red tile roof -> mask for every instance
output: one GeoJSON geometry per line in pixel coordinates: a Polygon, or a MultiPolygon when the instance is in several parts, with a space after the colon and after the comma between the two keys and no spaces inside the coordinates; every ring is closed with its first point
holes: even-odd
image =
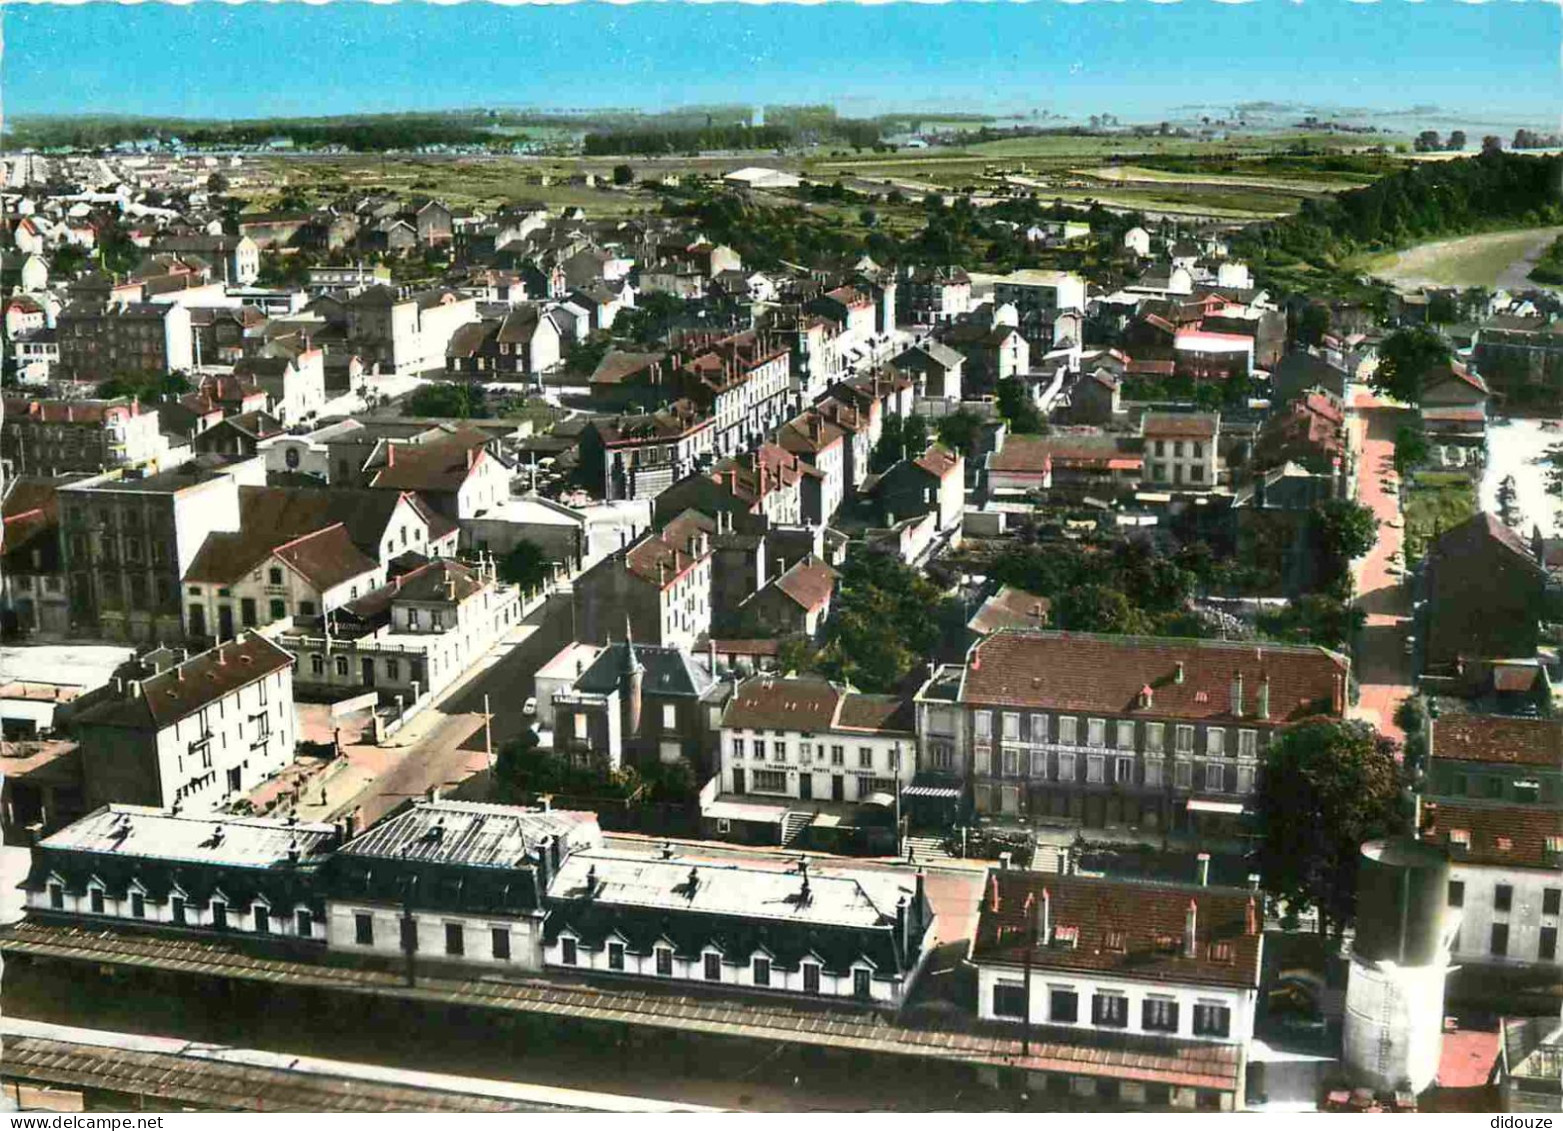
{"type": "Polygon", "coordinates": [[[624,564],[629,573],[641,579],[664,587],[673,583],[692,567],[710,556],[710,537],[716,530],[715,522],[697,511],[687,510],[668,523],[661,532],[652,532],[625,553],[624,564]],[[692,538],[697,541],[696,552],[690,554],[689,543],[692,538]]]}
{"type": "Polygon", "coordinates": [[[961,456],[936,443],[929,447],[927,451],[913,462],[919,467],[942,480],[953,473],[958,473],[962,464],[961,456]]]}
{"type": "Polygon", "coordinates": [[[1231,889],[1107,880],[1009,870],[988,872],[970,958],[977,964],[1022,967],[1033,928],[1039,944],[1031,950],[1032,968],[1037,971],[1103,973],[1136,981],[1246,988],[1258,988],[1262,948],[1262,916],[1252,893],[1231,889]],[[1042,936],[1044,920],[1051,937],[1042,936]]]}
{"type": "Polygon", "coordinates": [[[224,696],[279,671],[292,667],[293,656],[259,634],[251,633],[240,640],[228,642],[129,687],[125,693],[95,703],[75,718],[78,724],[161,728],[170,726],[224,696]]]}
{"type": "Polygon", "coordinates": [[[1340,714],[1332,705],[1343,695],[1349,662],[1323,648],[1172,638],[1137,637],[1005,629],[974,645],[968,657],[960,702],[976,706],[1016,706],[1182,720],[1222,720],[1238,718],[1231,710],[1235,676],[1243,676],[1243,719],[1260,722],[1257,712],[1261,687],[1269,679],[1269,723],[1285,723],[1327,713],[1340,714]],[[1152,690],[1150,705],[1140,706],[1143,688],[1152,690]]]}
{"type": "Polygon", "coordinates": [[[1143,467],[1143,457],[1138,453],[1125,450],[1118,437],[1102,435],[1072,436],[1049,436],[1011,435],[1006,438],[1002,449],[991,458],[990,469],[1003,472],[1041,474],[1053,468],[1120,470],[1133,470],[1143,467]]]}
{"type": "Polygon", "coordinates": [[[1142,422],[1142,431],[1145,436],[1207,439],[1215,437],[1219,429],[1219,418],[1216,414],[1198,413],[1147,413],[1142,422]]]}
{"type": "Polygon", "coordinates": [[[324,592],[344,582],[371,572],[376,568],[376,562],[363,553],[353,542],[345,526],[341,523],[303,536],[276,548],[275,555],[313,586],[317,591],[324,592]]]}
{"type": "Polygon", "coordinates": [[[1541,868],[1563,875],[1563,812],[1534,806],[1440,801],[1423,803],[1421,839],[1445,847],[1456,864],[1462,863],[1487,866],[1541,868]]]}
{"type": "Polygon", "coordinates": [[[799,561],[777,579],[775,587],[806,611],[811,612],[822,608],[829,600],[833,592],[838,573],[826,564],[811,556],[799,561]]]}
{"type": "Polygon", "coordinates": [[[1438,759],[1536,766],[1563,770],[1563,721],[1484,715],[1445,715],[1431,721],[1431,756],[1438,759]]]}
{"type": "Polygon", "coordinates": [[[721,725],[730,728],[818,731],[846,729],[867,732],[912,735],[916,730],[910,703],[897,696],[855,693],[816,676],[782,678],[774,675],[757,675],[743,682],[727,705],[721,725]]]}

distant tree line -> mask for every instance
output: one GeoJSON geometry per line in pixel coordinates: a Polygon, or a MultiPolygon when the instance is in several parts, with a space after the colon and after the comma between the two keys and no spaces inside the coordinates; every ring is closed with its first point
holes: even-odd
{"type": "Polygon", "coordinates": [[[669,155],[717,149],[774,149],[795,143],[798,134],[790,128],[779,126],[753,126],[739,123],[672,129],[661,128],[622,130],[588,133],[583,140],[583,154],[589,156],[630,155],[669,155]]]}

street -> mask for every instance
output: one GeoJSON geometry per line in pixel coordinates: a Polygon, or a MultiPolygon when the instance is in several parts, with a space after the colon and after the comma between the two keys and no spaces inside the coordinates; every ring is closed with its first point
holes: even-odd
{"type": "Polygon", "coordinates": [[[1357,467],[1357,501],[1371,509],[1379,521],[1377,540],[1370,552],[1356,564],[1356,602],[1366,615],[1355,658],[1360,697],[1350,716],[1372,723],[1381,733],[1400,741],[1405,736],[1393,719],[1398,704],[1412,692],[1412,657],[1406,654],[1405,641],[1411,626],[1409,600],[1402,580],[1404,531],[1394,461],[1394,435],[1407,410],[1381,402],[1364,390],[1358,390],[1352,405],[1351,434],[1359,452],[1357,467]]]}

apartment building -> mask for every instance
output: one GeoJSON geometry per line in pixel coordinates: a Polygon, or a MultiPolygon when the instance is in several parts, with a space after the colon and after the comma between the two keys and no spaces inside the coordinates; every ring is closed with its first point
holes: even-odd
{"type": "Polygon", "coordinates": [[[371,286],[346,303],[348,338],[365,363],[403,376],[445,369],[447,348],[459,328],[478,319],[476,301],[452,291],[434,290],[403,296],[388,286],[371,286]]]}
{"type": "Polygon", "coordinates": [[[1563,811],[1563,722],[1554,719],[1475,714],[1448,713],[1430,720],[1425,781],[1421,791],[1425,797],[1453,802],[1474,800],[1505,805],[1538,805],[1563,811]]]}
{"type": "Polygon", "coordinates": [[[1144,482],[1147,488],[1210,491],[1216,487],[1219,474],[1217,456],[1220,433],[1220,416],[1213,413],[1147,413],[1142,420],[1144,482]]]}
{"type": "Polygon", "coordinates": [[[686,511],[658,531],[651,532],[626,549],[610,555],[574,581],[579,640],[601,644],[628,634],[642,643],[693,650],[698,640],[709,632],[712,618],[712,540],[718,529],[715,521],[696,511],[686,511]]]}
{"type": "Polygon", "coordinates": [[[158,410],[129,397],[110,400],[33,400],[7,397],[0,432],[0,457],[10,474],[53,474],[78,471],[94,472],[146,464],[167,453],[168,445],[160,430],[158,410]]]}
{"type": "Polygon", "coordinates": [[[79,740],[88,808],[116,802],[210,812],[230,803],[289,764],[294,756],[293,656],[264,637],[253,633],[186,659],[184,653],[156,652],[137,678],[118,678],[95,695],[82,696],[72,706],[70,725],[79,740]]]}
{"type": "Polygon", "coordinates": [[[790,402],[790,344],[768,331],[747,331],[722,338],[705,335],[688,336],[672,356],[670,384],[715,421],[714,452],[719,457],[728,457],[752,449],[785,418],[790,402]]]}
{"type": "Polygon", "coordinates": [[[1229,835],[1239,830],[1266,748],[1280,728],[1310,717],[1344,717],[1349,661],[1322,648],[1167,638],[1150,638],[1003,629],[973,645],[957,681],[937,672],[919,693],[920,746],[936,761],[969,767],[977,812],[1022,823],[1032,817],[1063,818],[1091,828],[1120,827],[1193,834],[1229,835]]]}
{"type": "Polygon", "coordinates": [[[701,412],[691,400],[681,399],[656,412],[591,421],[581,434],[580,451],[583,470],[605,500],[651,499],[696,470],[697,462],[713,453],[716,430],[716,419],[701,412]]]}
{"type": "Polygon", "coordinates": [[[105,306],[80,301],[67,306],[58,317],[56,334],[59,351],[58,375],[67,380],[100,381],[118,373],[188,371],[194,366],[193,336],[190,310],[179,303],[158,304],[137,302],[119,303],[105,306]]]}

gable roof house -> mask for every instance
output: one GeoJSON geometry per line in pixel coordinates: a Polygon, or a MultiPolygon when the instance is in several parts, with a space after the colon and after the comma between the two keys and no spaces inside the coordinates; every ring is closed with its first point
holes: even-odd
{"type": "Polygon", "coordinates": [[[743,610],[753,615],[760,624],[782,635],[799,635],[818,640],[828,617],[838,573],[819,559],[810,556],[797,562],[753,595],[743,606],[743,610]]]}
{"type": "Polygon", "coordinates": [[[1532,658],[1540,639],[1539,623],[1545,611],[1546,575],[1530,544],[1492,515],[1482,511],[1436,538],[1429,548],[1424,567],[1427,594],[1425,666],[1432,672],[1455,667],[1463,660],[1532,658]]]}
{"type": "Polygon", "coordinates": [[[717,522],[696,511],[686,511],[657,531],[650,532],[632,545],[601,560],[575,581],[578,635],[583,642],[605,643],[626,632],[645,643],[693,650],[698,640],[709,632],[712,615],[712,539],[717,531],[717,522]]]}

